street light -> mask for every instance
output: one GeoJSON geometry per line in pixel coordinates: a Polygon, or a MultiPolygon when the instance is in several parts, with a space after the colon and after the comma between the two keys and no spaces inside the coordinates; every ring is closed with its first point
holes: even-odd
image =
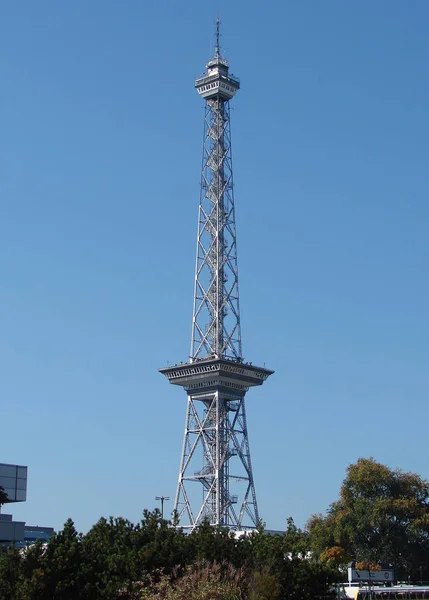
{"type": "Polygon", "coordinates": [[[164,496],[156,496],[156,500],[159,500],[161,503],[161,516],[163,520],[163,512],[164,502],[165,500],[169,500],[171,498],[164,496]]]}

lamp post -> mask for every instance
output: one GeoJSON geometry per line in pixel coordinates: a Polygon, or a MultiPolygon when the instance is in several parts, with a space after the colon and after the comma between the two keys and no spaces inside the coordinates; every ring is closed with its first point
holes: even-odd
{"type": "Polygon", "coordinates": [[[159,500],[161,503],[161,516],[163,520],[163,512],[164,502],[165,500],[169,500],[169,497],[163,496],[156,496],[156,500],[159,500]]]}

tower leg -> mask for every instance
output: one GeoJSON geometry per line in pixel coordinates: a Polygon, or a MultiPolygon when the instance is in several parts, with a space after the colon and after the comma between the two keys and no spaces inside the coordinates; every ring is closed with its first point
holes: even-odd
{"type": "Polygon", "coordinates": [[[238,397],[226,396],[217,389],[201,397],[190,394],[188,398],[184,437],[178,483],[174,506],[175,513],[180,521],[186,515],[191,530],[207,519],[213,526],[223,526],[235,529],[246,527],[256,527],[259,520],[248,439],[244,396],[238,397]]]}

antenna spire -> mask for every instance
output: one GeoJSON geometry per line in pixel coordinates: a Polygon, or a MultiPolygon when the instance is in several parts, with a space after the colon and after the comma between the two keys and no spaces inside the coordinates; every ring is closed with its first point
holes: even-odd
{"type": "Polygon", "coordinates": [[[220,58],[220,26],[221,22],[219,18],[217,18],[216,21],[216,31],[215,36],[216,40],[215,51],[215,58],[220,58]]]}

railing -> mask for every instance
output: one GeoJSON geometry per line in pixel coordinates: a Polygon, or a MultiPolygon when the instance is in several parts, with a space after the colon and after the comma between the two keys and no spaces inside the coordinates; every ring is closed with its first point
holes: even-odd
{"type": "Polygon", "coordinates": [[[195,82],[195,86],[203,85],[203,83],[209,83],[219,79],[223,81],[230,82],[239,86],[240,86],[240,82],[239,78],[232,75],[226,75],[219,74],[209,75],[207,74],[200,77],[196,78],[195,82]]]}

